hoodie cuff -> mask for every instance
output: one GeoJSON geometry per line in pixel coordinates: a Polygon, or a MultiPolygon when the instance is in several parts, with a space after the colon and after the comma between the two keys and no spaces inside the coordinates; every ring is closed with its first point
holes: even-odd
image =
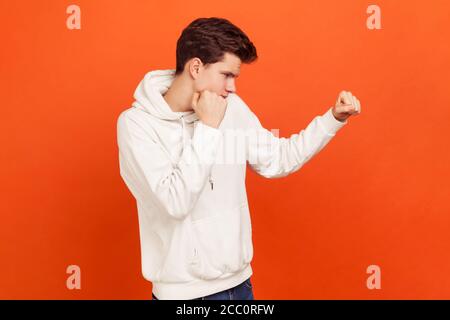
{"type": "Polygon", "coordinates": [[[209,126],[205,124],[200,121],[198,121],[196,125],[193,137],[192,142],[199,154],[202,164],[211,164],[214,160],[218,151],[218,147],[220,144],[222,133],[220,130],[209,126]]]}
{"type": "Polygon", "coordinates": [[[214,139],[212,140],[218,139],[221,135],[221,131],[218,129],[204,124],[201,120],[197,122],[195,131],[201,131],[202,133],[202,135],[206,135],[207,137],[207,139],[214,139]]]}
{"type": "Polygon", "coordinates": [[[334,136],[337,132],[340,129],[348,123],[347,119],[343,122],[340,121],[335,118],[332,112],[332,106],[329,110],[320,117],[320,122],[323,128],[327,134],[334,136]]]}

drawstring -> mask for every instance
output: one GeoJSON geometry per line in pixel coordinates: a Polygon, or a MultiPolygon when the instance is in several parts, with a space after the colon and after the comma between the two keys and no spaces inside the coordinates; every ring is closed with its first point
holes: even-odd
{"type": "Polygon", "coordinates": [[[182,132],[183,146],[183,150],[185,146],[185,123],[183,115],[181,116],[182,128],[182,132]]]}
{"type": "MultiPolygon", "coordinates": [[[[182,134],[183,148],[184,150],[185,144],[185,122],[183,114],[180,118],[182,123],[182,134]]],[[[209,176],[209,181],[211,188],[211,190],[213,190],[214,182],[212,175],[212,169],[211,172],[209,176]]]]}
{"type": "Polygon", "coordinates": [[[209,178],[209,181],[211,186],[211,190],[213,190],[214,180],[213,182],[212,173],[211,171],[209,178]]]}

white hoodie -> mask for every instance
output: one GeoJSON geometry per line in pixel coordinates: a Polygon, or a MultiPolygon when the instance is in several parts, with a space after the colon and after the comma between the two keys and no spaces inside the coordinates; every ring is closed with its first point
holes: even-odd
{"type": "Polygon", "coordinates": [[[226,113],[218,129],[202,124],[194,112],[173,112],[163,97],[173,81],[175,70],[154,70],[146,74],[135,91],[132,107],[122,112],[118,118],[117,127],[120,169],[120,174],[136,200],[139,220],[143,277],[153,283],[153,292],[158,299],[192,299],[229,289],[242,283],[252,275],[251,263],[253,256],[252,229],[245,184],[246,164],[262,176],[269,178],[283,177],[296,171],[322,149],[347,122],[341,122],[335,119],[330,108],[324,115],[315,117],[307,128],[289,138],[279,138],[261,126],[260,121],[237,94],[228,94],[226,113]]]}

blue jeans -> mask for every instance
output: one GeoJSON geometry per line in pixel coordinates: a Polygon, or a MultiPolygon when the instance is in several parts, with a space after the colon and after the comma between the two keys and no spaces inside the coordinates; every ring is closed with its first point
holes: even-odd
{"type": "MultiPolygon", "coordinates": [[[[238,286],[210,295],[194,299],[192,300],[254,300],[253,292],[253,288],[251,282],[249,278],[238,286]]],[[[152,294],[152,300],[159,300],[152,294]]]]}

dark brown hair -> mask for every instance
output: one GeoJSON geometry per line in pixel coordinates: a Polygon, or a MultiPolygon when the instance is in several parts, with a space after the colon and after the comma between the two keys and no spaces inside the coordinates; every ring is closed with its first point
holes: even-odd
{"type": "Polygon", "coordinates": [[[226,19],[214,17],[208,18],[199,18],[191,22],[183,31],[177,42],[176,55],[176,70],[175,75],[179,75],[183,72],[186,62],[195,57],[199,58],[205,65],[222,61],[226,52],[231,53],[239,57],[242,63],[251,63],[257,59],[257,55],[256,48],[243,31],[226,19]]]}

